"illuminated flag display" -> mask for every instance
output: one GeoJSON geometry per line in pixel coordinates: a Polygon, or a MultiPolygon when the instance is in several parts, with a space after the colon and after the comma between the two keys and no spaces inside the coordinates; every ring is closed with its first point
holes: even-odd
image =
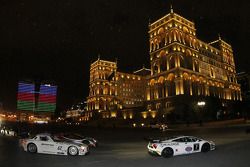
{"type": "Polygon", "coordinates": [[[57,90],[57,86],[53,86],[45,84],[43,84],[40,86],[40,90],[38,98],[38,105],[36,111],[39,112],[54,112],[56,108],[56,98],[57,90]]]}
{"type": "Polygon", "coordinates": [[[19,110],[34,111],[35,107],[35,85],[33,84],[23,82],[19,82],[18,84],[18,88],[17,103],[17,109],[19,110]]]}

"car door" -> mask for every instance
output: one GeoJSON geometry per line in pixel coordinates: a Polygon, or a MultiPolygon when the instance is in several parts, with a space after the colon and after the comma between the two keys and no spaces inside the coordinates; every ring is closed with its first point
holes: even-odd
{"type": "Polygon", "coordinates": [[[46,153],[55,153],[55,144],[52,139],[48,136],[39,136],[39,147],[41,152],[46,153]]]}
{"type": "Polygon", "coordinates": [[[174,150],[175,148],[174,152],[175,150],[175,155],[187,154],[186,153],[188,152],[184,149],[186,148],[186,143],[184,138],[182,137],[174,140],[173,139],[173,144],[172,142],[173,146],[174,150]]]}
{"type": "Polygon", "coordinates": [[[189,138],[191,137],[183,137],[184,147],[184,154],[189,154],[193,152],[193,143],[191,139],[189,138]]]}
{"type": "Polygon", "coordinates": [[[193,153],[200,152],[201,147],[200,144],[200,140],[197,138],[193,138],[191,139],[193,142],[193,153]]]}

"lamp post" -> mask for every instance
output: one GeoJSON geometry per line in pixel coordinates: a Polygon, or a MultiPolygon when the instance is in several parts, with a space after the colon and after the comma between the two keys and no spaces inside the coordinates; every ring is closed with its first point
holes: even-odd
{"type": "Polygon", "coordinates": [[[200,125],[201,126],[202,126],[202,122],[203,116],[202,118],[203,114],[203,109],[206,104],[205,101],[198,101],[197,105],[198,105],[199,108],[200,106],[199,116],[200,114],[200,123],[199,121],[200,125]]]}

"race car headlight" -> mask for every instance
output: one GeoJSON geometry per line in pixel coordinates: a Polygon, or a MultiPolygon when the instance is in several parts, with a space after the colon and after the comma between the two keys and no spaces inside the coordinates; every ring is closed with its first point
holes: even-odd
{"type": "Polygon", "coordinates": [[[85,146],[81,146],[80,148],[81,150],[85,150],[86,147],[85,146]]]}

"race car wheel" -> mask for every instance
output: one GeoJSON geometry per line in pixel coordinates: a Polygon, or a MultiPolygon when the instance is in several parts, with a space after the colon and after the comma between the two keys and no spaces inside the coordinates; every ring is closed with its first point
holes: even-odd
{"type": "Polygon", "coordinates": [[[31,144],[28,144],[27,148],[28,152],[32,153],[36,153],[37,151],[37,146],[33,143],[29,143],[31,144]]]}
{"type": "Polygon", "coordinates": [[[69,155],[74,156],[78,154],[78,148],[74,146],[70,146],[68,149],[68,151],[69,155]]]}
{"type": "Polygon", "coordinates": [[[209,143],[205,143],[202,145],[201,152],[206,152],[210,151],[210,144],[209,143]]]}
{"type": "Polygon", "coordinates": [[[162,151],[162,155],[161,153],[162,157],[167,158],[172,157],[174,152],[173,153],[173,149],[171,148],[166,148],[162,151]]]}

